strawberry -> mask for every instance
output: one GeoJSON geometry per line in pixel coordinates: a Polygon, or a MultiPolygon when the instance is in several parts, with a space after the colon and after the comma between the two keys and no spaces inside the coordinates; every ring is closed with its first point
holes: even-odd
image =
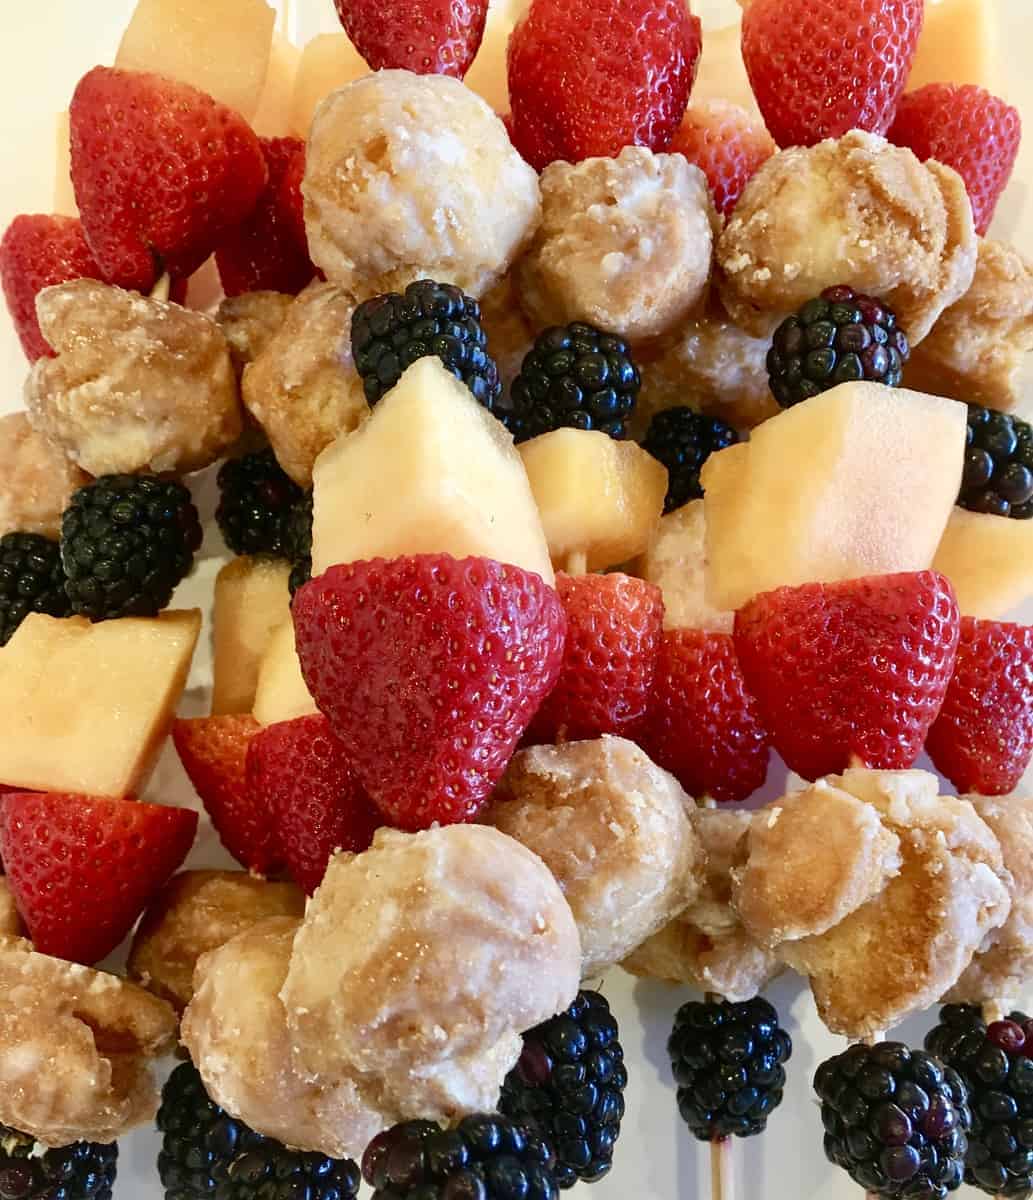
{"type": "Polygon", "coordinates": [[[543,703],[528,732],[528,741],[539,744],[594,739],[606,734],[630,736],[645,715],[654,676],[664,614],[662,594],[655,585],[618,573],[607,575],[557,576],[556,587],[568,621],[562,668],[555,687],[543,703]]]}
{"type": "Polygon", "coordinates": [[[826,138],[836,138],[855,128],[884,135],[891,124],[911,67],[923,22],[924,0],[751,0],[742,17],[742,52],[750,82],[768,130],[780,147],[814,144],[826,138]]]}
{"type": "Polygon", "coordinates": [[[908,147],[923,161],[933,158],[955,169],[964,181],[972,204],[977,234],[985,234],[992,220],[997,203],[1011,176],[1021,142],[1021,117],[1015,108],[978,86],[932,83],[903,96],[888,135],[895,144],[908,147]]]}
{"type": "Polygon", "coordinates": [[[389,560],[378,559],[336,566],[298,591],[293,602],[297,647],[304,677],[320,709],[327,715],[357,775],[383,814],[398,827],[412,830],[473,819],[488,798],[537,708],[556,680],[562,661],[565,619],[557,593],[537,575],[484,558],[455,559],[447,555],[421,555],[389,560]]]}
{"type": "Polygon", "coordinates": [[[757,699],[759,712],[775,747],[790,768],[809,779],[841,771],[854,762],[876,769],[903,769],[912,766],[942,705],[955,661],[960,621],[954,589],[944,576],[928,571],[778,589],[755,597],[735,615],[735,646],[747,686],[757,699]]]}
{"type": "Polygon", "coordinates": [[[726,216],[733,209],[746,184],[763,163],[775,152],[775,144],[760,121],[737,105],[718,98],[698,104],[690,105],[670,147],[671,152],[678,152],[700,168],[706,176],[717,210],[726,216]]]}
{"type": "Polygon", "coordinates": [[[54,352],[41,334],[37,320],[35,298],[44,288],[79,278],[102,279],[101,271],[86,242],[80,220],[66,216],[20,215],[13,220],[0,243],[0,276],[8,308],[26,356],[33,362],[44,356],[54,357],[54,352]]]}
{"type": "Polygon", "coordinates": [[[310,896],[321,883],[330,858],[338,849],[358,853],[368,848],[382,820],[349,766],[343,747],[324,716],[316,714],[268,726],[253,738],[247,752],[247,785],[250,793],[268,807],[287,866],[294,879],[310,896]]]}
{"type": "Polygon", "coordinates": [[[514,145],[537,170],[560,158],[574,163],[593,156],[615,156],[628,144],[644,145],[656,151],[665,151],[683,117],[700,56],[702,41],[700,21],[689,13],[686,0],[535,0],[511,34],[508,49],[508,75],[514,145]]]}
{"type": "Polygon", "coordinates": [[[179,867],[191,849],[197,830],[197,814],[191,810],[139,803],[130,799],[113,799],[64,794],[15,793],[0,800],[0,847],[13,897],[38,952],[90,965],[108,956],[126,936],[146,907],[179,867]]]}
{"type": "Polygon", "coordinates": [[[660,645],[657,670],[648,716],[639,743],[657,764],[674,774],[689,794],[722,802],[743,801],[763,785],[768,771],[769,740],[759,717],[757,703],[746,687],[731,635],[691,629],[665,631],[660,645]]]}
{"type": "Polygon", "coordinates": [[[271,816],[261,797],[249,794],[246,782],[246,761],[249,744],[261,728],[251,715],[224,715],[204,718],[179,719],[174,722],[172,736],[180,760],[226,849],[247,869],[263,875],[272,873],[282,865],[282,857],[271,816]]]}
{"type": "Polygon", "coordinates": [[[392,68],[405,69],[418,74],[443,74],[463,79],[470,67],[482,42],[489,0],[334,0],[339,19],[358,51],[372,69],[392,68]]]}
{"type": "Polygon", "coordinates": [[[87,242],[106,276],[136,290],[147,291],[164,270],[177,277],[190,276],[213,252],[228,230],[240,224],[251,212],[267,184],[268,172],[260,141],[240,115],[195,88],[154,74],[96,67],[79,82],[70,106],[71,174],[87,242]]]}
{"type": "Polygon", "coordinates": [[[1033,627],[963,617],[955,669],[941,710],[927,737],[926,748],[936,768],[960,790],[985,795],[1004,795],[1016,789],[1033,755],[1033,627]]]}
{"type": "Polygon", "coordinates": [[[291,156],[287,162],[280,182],[277,209],[290,224],[296,242],[305,248],[306,257],[308,253],[308,243],[304,212],[304,201],[301,189],[306,167],[306,152],[303,144],[302,151],[291,156]]]}
{"type": "Polygon", "coordinates": [[[268,170],[268,182],[254,210],[243,222],[224,237],[216,252],[216,262],[223,287],[228,297],[265,289],[296,295],[315,277],[316,269],[309,258],[306,239],[298,237],[296,204],[300,199],[300,189],[295,197],[293,187],[304,171],[306,148],[303,140],[292,137],[260,139],[268,170]]]}

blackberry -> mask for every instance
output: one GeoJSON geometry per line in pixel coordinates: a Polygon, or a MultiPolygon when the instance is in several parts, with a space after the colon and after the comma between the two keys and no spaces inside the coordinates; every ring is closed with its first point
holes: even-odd
{"type": "Polygon", "coordinates": [[[173,1071],[163,1090],[157,1124],[164,1137],[157,1165],[167,1200],[307,1200],[352,1200],[358,1193],[361,1180],[358,1166],[350,1160],[335,1160],[321,1154],[290,1150],[275,1140],[254,1132],[243,1122],[230,1116],[210,1099],[193,1064],[183,1063],[173,1071]]]}
{"type": "Polygon", "coordinates": [[[909,342],[892,311],[879,300],[856,292],[847,285],[827,288],[820,296],[809,301],[777,327],[767,359],[770,389],[781,408],[787,408],[848,381],[865,380],[897,387],[901,382],[903,366],[910,354],[909,342]]]}
{"type": "Polygon", "coordinates": [[[876,1045],[856,1044],[819,1066],[814,1081],[825,1129],[825,1154],[830,1161],[844,1168],[855,1182],[872,1194],[891,1200],[941,1200],[961,1185],[971,1117],[965,1085],[958,1073],[930,1054],[910,1050],[902,1044],[889,1042],[876,1045]]]}
{"type": "Polygon", "coordinates": [[[601,431],[618,440],[627,437],[627,423],[634,411],[641,386],[640,376],[626,341],[582,322],[548,329],[539,335],[511,387],[512,410],[511,430],[518,442],[564,427],[601,431]]]}
{"type": "Polygon", "coordinates": [[[789,1034],[780,1026],[776,1009],[761,997],[740,1004],[723,1001],[690,1002],[679,1008],[668,1044],[681,1116],[695,1137],[703,1141],[716,1141],[730,1136],[749,1137],[765,1131],[768,1117],[781,1102],[786,1078],[784,1066],[793,1052],[789,1034]]]}
{"type": "Polygon", "coordinates": [[[287,524],[294,506],[302,495],[302,489],[281,469],[271,449],[227,461],[220,469],[217,476],[220,498],[215,517],[227,545],[237,555],[267,554],[279,557],[289,557],[287,550],[287,524]]]}
{"type": "Polygon", "coordinates": [[[287,555],[293,565],[289,580],[290,593],[293,598],[297,590],[310,580],[312,564],[311,554],[313,510],[313,492],[309,490],[301,495],[294,505],[288,518],[286,528],[287,555]]]}
{"type": "Polygon", "coordinates": [[[973,511],[1018,519],[1033,519],[1033,427],[1018,417],[970,403],[968,410],[967,446],[962,485],[957,504],[973,511]]]}
{"type": "Polygon", "coordinates": [[[73,612],[97,621],[128,616],[154,616],[169,603],[174,589],[190,570],[203,537],[197,511],[186,488],[179,483],[150,476],[112,475],[99,478],[75,492],[62,520],[61,555],[67,577],[66,588],[73,612]]]}
{"type": "Polygon", "coordinates": [[[0,1125],[0,1199],[5,1200],[111,1200],[117,1171],[118,1145],[80,1142],[58,1149],[51,1149],[40,1155],[34,1153],[37,1148],[34,1140],[0,1125]]]}
{"type": "Polygon", "coordinates": [[[700,480],[700,469],[712,453],[737,443],[740,439],[738,432],[722,421],[696,412],[687,407],[677,407],[654,414],[642,443],[643,448],[668,469],[668,489],[663,510],[668,513],[704,495],[700,480]]]}
{"type": "Polygon", "coordinates": [[[455,1129],[445,1131],[431,1121],[408,1121],[382,1133],[370,1143],[363,1157],[363,1175],[374,1190],[373,1200],[556,1200],[559,1191],[551,1170],[552,1154],[546,1144],[532,1132],[524,1130],[500,1115],[473,1115],[462,1120],[455,1129]]]}
{"type": "Polygon", "coordinates": [[[70,615],[71,607],[65,588],[65,576],[58,543],[37,534],[13,532],[0,537],[0,646],[6,645],[22,621],[31,613],[42,613],[55,617],[64,617],[70,615]]]}
{"type": "Polygon", "coordinates": [[[609,1172],[624,1110],[623,1093],[627,1078],[618,1026],[603,995],[582,990],[567,1011],[524,1035],[524,1048],[520,1060],[503,1085],[499,1110],[519,1124],[537,1129],[556,1154],[555,1177],[560,1189],[570,1188],[579,1180],[594,1183],[609,1172]]]}
{"type": "Polygon", "coordinates": [[[926,1036],[926,1048],[959,1072],[969,1091],[972,1120],[965,1171],[966,1182],[995,1196],[1024,1197],[1033,1193],[1033,1057],[1033,1027],[1025,1013],[1010,1013],[1008,1020],[987,1025],[978,1007],[949,1005],[940,1010],[941,1023],[926,1036]]]}
{"type": "Polygon", "coordinates": [[[503,391],[496,363],[487,352],[487,338],[480,321],[480,305],[455,286],[422,279],[407,286],[404,295],[390,292],[371,299],[358,306],[352,317],[351,344],[356,368],[363,381],[366,399],[372,407],[396,384],[406,369],[418,360],[430,356],[437,356],[455,377],[465,383],[479,403],[494,413],[503,391]]]}

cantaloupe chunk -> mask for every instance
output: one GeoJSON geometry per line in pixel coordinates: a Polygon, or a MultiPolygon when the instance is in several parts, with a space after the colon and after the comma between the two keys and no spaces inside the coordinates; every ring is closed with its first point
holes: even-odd
{"type": "Polygon", "coordinates": [[[559,429],[521,444],[520,450],[547,539],[554,566],[576,573],[601,570],[626,562],[643,553],[652,538],[663,509],[667,485],[667,469],[633,442],[618,442],[599,431],[559,429]]]}
{"type": "Polygon", "coordinates": [[[759,112],[749,81],[741,51],[741,23],[736,23],[714,30],[705,30],[703,39],[702,52],[696,79],[692,89],[692,102],[696,104],[715,99],[730,101],[755,114],[759,112]]]}
{"type": "Polygon", "coordinates": [[[114,64],[119,68],[159,73],[192,85],[240,112],[249,121],[255,114],[265,85],[276,12],[262,0],[139,0],[122,39],[114,64]]]}
{"type": "Polygon", "coordinates": [[[35,613],[24,620],[0,655],[0,781],[32,789],[117,797],[140,792],[168,733],[186,681],[201,625],[199,610],[167,611],[156,618],[126,618],[93,624],[83,617],[56,619],[35,613]]]}
{"type": "Polygon", "coordinates": [[[414,363],[356,431],[342,435],[317,459],[313,472],[313,576],[321,574],[331,565],[378,557],[446,553],[458,558],[479,555],[515,565],[554,581],[546,540],[521,458],[504,426],[476,402],[466,386],[454,378],[437,358],[427,357],[414,363]]]}
{"type": "Polygon", "coordinates": [[[307,138],[315,110],[327,96],[345,85],[370,73],[370,68],[345,33],[319,35],[308,42],[303,51],[296,75],[292,99],[292,127],[299,135],[307,138]]]}
{"type": "Polygon", "coordinates": [[[250,713],[253,708],[261,663],[274,631],[290,618],[289,564],[280,560],[242,556],[234,559],[220,570],[215,582],[213,615],[214,637],[212,715],[250,713]]]}
{"type": "Polygon", "coordinates": [[[465,84],[483,98],[497,112],[504,115],[509,109],[507,74],[507,49],[509,36],[516,22],[526,7],[526,3],[496,2],[489,6],[482,43],[473,63],[464,80],[465,84]]]}
{"type": "Polygon", "coordinates": [[[55,165],[53,211],[56,215],[78,216],[78,208],[71,179],[70,142],[70,131],[69,112],[63,111],[57,115],[55,131],[55,165]]]}
{"type": "Polygon", "coordinates": [[[962,614],[986,620],[996,620],[1009,616],[1013,610],[1033,596],[1033,520],[1018,520],[954,508],[933,563],[934,568],[950,578],[955,588],[962,614]]]}
{"type": "Polygon", "coordinates": [[[996,0],[926,0],[923,28],[907,85],[909,91],[934,82],[977,84],[1000,94],[1002,74],[998,51],[996,0]]]}
{"type": "Polygon", "coordinates": [[[293,622],[289,619],[274,631],[260,666],[254,704],[253,714],[258,723],[265,726],[317,713],[317,708],[305,683],[296,649],[293,622]]]}
{"type": "Polygon", "coordinates": [[[705,497],[708,602],[720,609],[737,609],[756,594],[780,587],[926,569],[931,565],[959,491],[966,438],[966,407],[956,401],[871,383],[846,383],[789,409],[753,430],[750,441],[718,452],[708,459],[701,474],[705,497]]]}
{"type": "Polygon", "coordinates": [[[293,100],[295,85],[303,51],[278,33],[274,32],[265,84],[257,110],[252,121],[252,126],[260,136],[277,137],[292,135],[303,136],[307,134],[307,127],[303,129],[296,128],[294,123],[293,100]]]}

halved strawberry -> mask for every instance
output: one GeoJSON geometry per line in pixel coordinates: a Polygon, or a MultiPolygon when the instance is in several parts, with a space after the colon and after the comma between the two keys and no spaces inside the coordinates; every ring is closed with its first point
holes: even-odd
{"type": "Polygon", "coordinates": [[[763,785],[767,774],[770,746],[754,697],[747,690],[731,635],[683,628],[663,633],[649,712],[639,742],[655,763],[673,773],[691,796],[725,802],[743,801],[763,785]]]}
{"type": "Polygon", "coordinates": [[[926,739],[926,748],[935,766],[961,791],[987,795],[1004,795],[1016,789],[1033,755],[1033,627],[963,617],[954,673],[941,710],[926,739]]]}
{"type": "Polygon", "coordinates": [[[262,728],[251,715],[224,715],[204,718],[179,719],[173,724],[172,736],[180,760],[226,849],[246,868],[259,874],[270,874],[282,866],[282,856],[269,810],[260,796],[251,796],[246,785],[246,764],[248,745],[262,728]]]}
{"type": "Polygon", "coordinates": [[[130,799],[114,799],[51,793],[12,793],[0,800],[0,847],[13,897],[38,952],[90,965],[106,957],[123,940],[149,903],[181,864],[192,847],[197,827],[197,814],[189,810],[140,803],[130,799]]]}
{"type": "Polygon", "coordinates": [[[689,162],[698,166],[706,176],[716,208],[725,216],[733,209],[745,186],[759,168],[776,150],[775,144],[760,120],[739,106],[724,100],[714,99],[699,104],[691,103],[670,145],[670,151],[683,154],[689,162]]]}
{"type": "Polygon", "coordinates": [[[953,670],[958,643],[960,619],[953,587],[947,577],[928,571],[778,589],[755,597],[736,614],[734,640],[743,674],[774,745],[791,769],[812,780],[858,763],[874,769],[903,769],[912,766],[942,705],[953,670]]]}
{"type": "Polygon", "coordinates": [[[349,766],[343,746],[333,733],[327,718],[319,713],[268,726],[252,739],[247,753],[247,783],[250,794],[270,811],[284,859],[293,878],[310,896],[321,883],[331,856],[340,850],[358,853],[368,848],[383,819],[349,766]]]}

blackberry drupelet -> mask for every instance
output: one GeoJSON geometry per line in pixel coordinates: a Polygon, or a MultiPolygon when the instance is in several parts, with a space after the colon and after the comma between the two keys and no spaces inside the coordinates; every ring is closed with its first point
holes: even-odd
{"type": "Polygon", "coordinates": [[[292,508],[286,527],[286,540],[287,556],[293,565],[289,580],[290,593],[292,598],[298,589],[311,579],[312,560],[311,556],[313,509],[313,492],[309,490],[301,495],[292,508]]]}
{"type": "Polygon", "coordinates": [[[1007,1020],[987,1025],[978,1007],[949,1005],[940,1010],[941,1023],[926,1036],[926,1048],[958,1071],[968,1088],[972,1118],[965,1172],[966,1182],[995,1196],[1023,1198],[1033,1193],[1033,1023],[1024,1013],[1012,1012],[1007,1020]]]}
{"type": "Polygon", "coordinates": [[[512,414],[510,428],[518,442],[564,427],[601,431],[618,440],[627,437],[627,423],[636,407],[642,381],[626,341],[581,322],[566,326],[549,328],[539,335],[511,386],[512,414]]]}
{"type": "Polygon", "coordinates": [[[970,404],[968,410],[967,445],[962,486],[958,502],[962,507],[978,512],[1018,519],[1033,519],[1033,426],[1010,414],[970,404]]]}
{"type": "Polygon", "coordinates": [[[0,646],[6,645],[22,621],[31,613],[42,613],[55,617],[64,617],[70,614],[71,606],[65,587],[65,575],[58,543],[37,534],[13,532],[0,537],[0,646]]]}
{"type": "Polygon", "coordinates": [[[302,489],[281,469],[271,449],[227,461],[220,469],[217,476],[220,498],[216,513],[216,521],[227,545],[237,555],[267,554],[279,557],[288,557],[287,525],[294,506],[302,495],[302,489]]]}
{"type": "Polygon", "coordinates": [[[555,1177],[560,1189],[570,1188],[580,1180],[594,1183],[609,1172],[624,1110],[623,1093],[627,1078],[618,1026],[603,995],[592,991],[581,991],[568,1010],[524,1035],[524,1049],[520,1060],[503,1085],[499,1111],[521,1125],[537,1129],[556,1154],[555,1177]]]}
{"type": "Polygon", "coordinates": [[[361,1180],[358,1166],[350,1160],[335,1160],[321,1154],[290,1150],[278,1142],[257,1133],[222,1110],[208,1096],[197,1070],[188,1062],[176,1067],[165,1086],[156,1123],[164,1138],[157,1165],[167,1200],[311,1200],[352,1200],[358,1193],[361,1180]]]}
{"type": "Polygon", "coordinates": [[[700,477],[701,468],[711,454],[739,442],[740,436],[736,430],[720,420],[698,413],[687,407],[677,407],[654,414],[642,443],[643,448],[668,469],[668,489],[663,510],[668,513],[703,495],[700,477]]]}
{"type": "Polygon", "coordinates": [[[58,1149],[51,1149],[40,1155],[34,1155],[35,1141],[0,1125],[0,1199],[5,1200],[111,1200],[117,1171],[118,1144],[106,1145],[82,1142],[58,1149]]]}
{"type": "Polygon", "coordinates": [[[551,1170],[552,1152],[535,1133],[523,1130],[501,1115],[467,1116],[453,1130],[445,1131],[431,1121],[408,1121],[382,1133],[370,1143],[363,1157],[363,1176],[375,1190],[372,1200],[556,1200],[559,1191],[551,1170]]]}
{"type": "Polygon", "coordinates": [[[784,409],[847,381],[864,380],[897,386],[901,383],[903,365],[911,354],[907,337],[897,325],[896,315],[881,301],[856,292],[847,285],[828,288],[819,297],[810,300],[776,329],[767,360],[770,388],[779,405],[784,409]]]}
{"type": "Polygon", "coordinates": [[[487,352],[487,338],[480,321],[480,305],[455,286],[422,279],[407,286],[404,296],[396,293],[382,294],[359,305],[352,317],[351,343],[356,369],[363,380],[366,399],[372,407],[396,384],[407,368],[422,357],[437,356],[455,377],[465,383],[481,405],[495,413],[503,389],[496,363],[487,352]]]}
{"type": "Polygon", "coordinates": [[[787,1032],[780,1027],[776,1009],[761,997],[735,1004],[724,1001],[690,1002],[679,1008],[668,1044],[681,1116],[695,1137],[708,1142],[732,1136],[747,1137],[762,1133],[770,1115],[781,1102],[786,1078],[784,1066],[792,1054],[792,1042],[787,1032]]]}
{"type": "Polygon", "coordinates": [[[870,1193],[891,1200],[941,1200],[961,1185],[970,1119],[965,1085],[958,1073],[930,1054],[910,1050],[902,1044],[889,1042],[876,1045],[856,1044],[819,1066],[813,1085],[821,1101],[827,1159],[845,1169],[853,1180],[870,1193]]]}

